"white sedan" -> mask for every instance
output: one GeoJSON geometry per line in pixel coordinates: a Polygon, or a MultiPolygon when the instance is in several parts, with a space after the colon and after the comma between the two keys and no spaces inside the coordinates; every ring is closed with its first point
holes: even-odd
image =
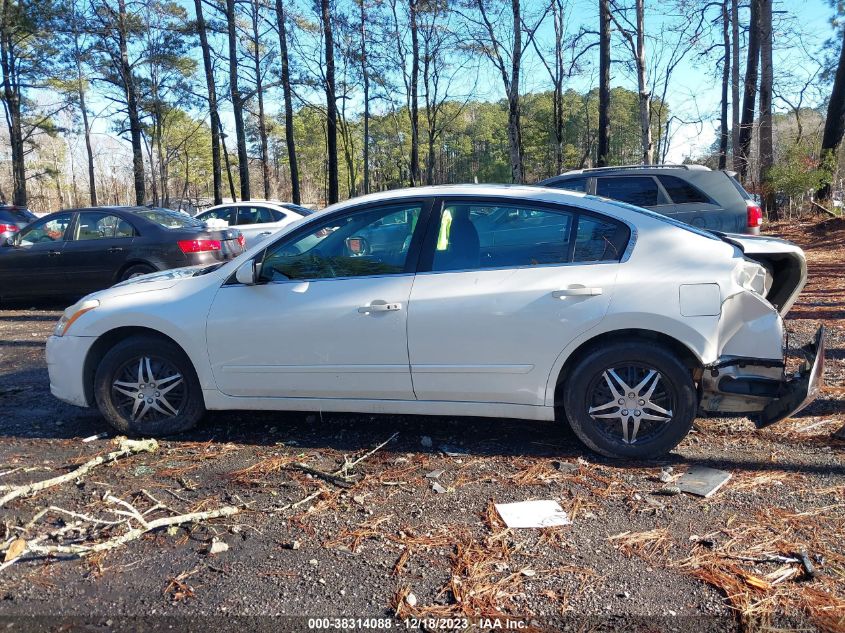
{"type": "Polygon", "coordinates": [[[310,209],[291,203],[278,203],[263,201],[247,201],[223,204],[211,208],[201,213],[197,214],[197,218],[205,221],[215,219],[227,222],[229,226],[237,226],[244,237],[248,247],[253,245],[267,238],[277,231],[294,222],[313,213],[310,209]]]}
{"type": "Polygon", "coordinates": [[[346,201],[288,228],[228,263],[150,274],[91,295],[67,309],[46,347],[52,394],[77,406],[96,406],[117,430],[143,435],[169,434],[194,427],[206,409],[299,410],[478,416],[567,421],[588,447],[610,457],[645,458],[667,453],[685,437],[699,410],[751,414],[761,427],[794,413],[815,397],[823,369],[823,331],[806,350],[808,361],[797,375],[784,374],[783,317],[807,280],[803,251],[788,242],[758,237],[718,236],[626,204],[554,189],[471,185],[386,192],[346,201]]]}

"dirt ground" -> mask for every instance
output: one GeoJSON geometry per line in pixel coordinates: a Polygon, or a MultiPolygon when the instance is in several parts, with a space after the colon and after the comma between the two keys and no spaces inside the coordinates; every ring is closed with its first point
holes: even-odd
{"type": "MultiPolygon", "coordinates": [[[[695,431],[662,462],[622,463],[604,460],[584,449],[566,429],[551,423],[407,416],[214,413],[194,432],[159,442],[158,451],[129,456],[96,468],[85,477],[0,507],[0,627],[6,630],[172,630],[362,628],[571,630],[716,631],[774,627],[845,631],[845,444],[832,436],[845,422],[845,221],[806,221],[775,226],[775,231],[807,248],[810,282],[788,318],[791,348],[809,341],[820,321],[828,325],[827,384],[821,397],[800,415],[760,432],[745,418],[698,419],[695,431]],[[125,532],[125,525],[97,525],[62,511],[113,521],[129,510],[111,497],[133,505],[149,519],[232,506],[237,514],[150,532],[114,550],[85,556],[28,556],[4,566],[2,552],[17,538],[53,534],[41,543],[55,546],[102,539],[125,532]],[[568,512],[573,524],[557,528],[506,530],[491,503],[554,498],[568,512]],[[732,479],[711,498],[653,494],[667,485],[658,478],[665,467],[674,478],[696,464],[730,471],[732,479]],[[354,485],[344,487],[294,468],[295,462],[332,472],[397,434],[394,439],[352,468],[354,485]]],[[[60,313],[56,306],[0,310],[0,488],[58,476],[115,447],[111,431],[95,411],[73,408],[50,397],[43,345],[60,313]],[[81,439],[103,432],[109,436],[85,443],[81,439]]]]}

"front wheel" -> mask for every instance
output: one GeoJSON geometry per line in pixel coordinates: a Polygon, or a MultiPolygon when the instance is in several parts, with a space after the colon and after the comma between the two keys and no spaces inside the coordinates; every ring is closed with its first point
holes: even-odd
{"type": "Polygon", "coordinates": [[[199,383],[190,361],[181,349],[172,342],[154,337],[138,336],[121,341],[105,355],[96,371],[94,387],[96,403],[103,416],[119,431],[135,435],[158,436],[182,432],[195,426],[205,410],[199,383]]]}
{"type": "Polygon", "coordinates": [[[649,459],[665,454],[679,444],[690,430],[697,410],[696,390],[689,370],[673,353],[658,346],[637,342],[609,344],[596,349],[580,360],[570,373],[563,396],[564,411],[574,432],[590,449],[612,458],[649,459]]]}

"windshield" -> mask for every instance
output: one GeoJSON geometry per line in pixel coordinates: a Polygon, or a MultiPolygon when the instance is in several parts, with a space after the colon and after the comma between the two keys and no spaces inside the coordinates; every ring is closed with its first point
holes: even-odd
{"type": "Polygon", "coordinates": [[[179,212],[163,210],[146,209],[148,210],[139,210],[134,213],[157,224],[166,228],[177,228],[200,227],[204,224],[199,220],[191,217],[179,212]]]}
{"type": "Polygon", "coordinates": [[[660,220],[677,227],[712,240],[721,241],[719,237],[710,232],[674,219],[668,216],[657,213],[644,208],[632,205],[615,200],[594,196],[587,196],[589,197],[617,207],[632,211],[660,220]]]}

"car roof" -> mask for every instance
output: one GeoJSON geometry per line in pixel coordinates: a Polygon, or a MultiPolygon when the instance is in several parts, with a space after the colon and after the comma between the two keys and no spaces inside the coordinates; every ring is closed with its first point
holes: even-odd
{"type": "Polygon", "coordinates": [[[664,164],[646,165],[640,164],[638,165],[624,165],[586,168],[566,171],[557,176],[553,176],[543,181],[549,181],[564,177],[584,175],[601,175],[602,173],[625,172],[635,172],[652,173],[656,171],[673,171],[677,170],[688,171],[713,171],[705,165],[693,164],[684,165],[674,164],[664,164]]]}

